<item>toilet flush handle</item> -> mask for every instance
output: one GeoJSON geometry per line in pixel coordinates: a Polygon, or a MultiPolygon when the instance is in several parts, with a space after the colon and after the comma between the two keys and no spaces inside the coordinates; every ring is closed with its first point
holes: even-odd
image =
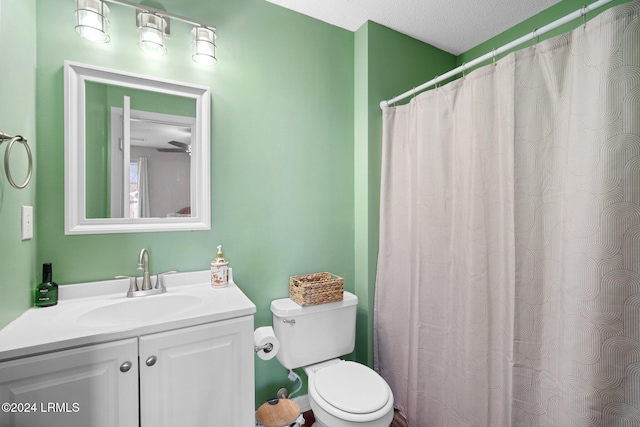
{"type": "Polygon", "coordinates": [[[283,319],[282,321],[285,323],[291,325],[289,326],[294,326],[296,322],[295,323],[295,319],[283,319]]]}

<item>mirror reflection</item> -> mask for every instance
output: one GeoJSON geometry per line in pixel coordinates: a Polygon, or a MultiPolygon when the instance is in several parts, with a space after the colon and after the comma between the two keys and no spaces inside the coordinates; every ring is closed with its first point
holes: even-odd
{"type": "Polygon", "coordinates": [[[66,61],[64,69],[65,103],[65,234],[88,234],[209,230],[211,225],[210,210],[210,91],[208,87],[66,61]]]}
{"type": "Polygon", "coordinates": [[[195,124],[196,103],[194,99],[168,94],[133,89],[115,85],[85,81],[86,110],[86,218],[167,218],[191,216],[191,154],[192,134],[195,124]]]}

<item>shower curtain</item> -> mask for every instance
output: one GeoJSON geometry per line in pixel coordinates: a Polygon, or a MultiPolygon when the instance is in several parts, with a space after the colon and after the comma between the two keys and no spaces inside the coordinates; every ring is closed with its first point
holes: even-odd
{"type": "Polygon", "coordinates": [[[636,1],[611,8],[573,31],[512,54],[451,83],[414,97],[409,104],[384,109],[380,239],[375,302],[374,339],[376,368],[391,386],[397,406],[406,412],[411,426],[517,426],[640,426],[640,2],[636,1]]]}

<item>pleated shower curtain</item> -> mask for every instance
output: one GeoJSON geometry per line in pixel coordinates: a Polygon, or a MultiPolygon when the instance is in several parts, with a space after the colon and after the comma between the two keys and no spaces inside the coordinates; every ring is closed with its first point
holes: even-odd
{"type": "Polygon", "coordinates": [[[376,284],[374,339],[376,368],[391,386],[397,406],[407,413],[411,427],[450,426],[524,427],[529,426],[640,426],[640,2],[636,1],[611,8],[573,31],[519,51],[451,83],[416,96],[409,104],[384,109],[380,242],[376,284]]]}

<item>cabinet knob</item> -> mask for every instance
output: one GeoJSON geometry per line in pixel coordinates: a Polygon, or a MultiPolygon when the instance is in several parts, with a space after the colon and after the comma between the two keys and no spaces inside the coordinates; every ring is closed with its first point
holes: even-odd
{"type": "Polygon", "coordinates": [[[145,362],[147,366],[152,366],[156,363],[157,359],[157,357],[155,356],[150,356],[145,362]]]}
{"type": "Polygon", "coordinates": [[[126,362],[124,362],[120,367],[120,371],[124,373],[128,372],[131,368],[132,367],[132,363],[128,361],[126,362]]]}

